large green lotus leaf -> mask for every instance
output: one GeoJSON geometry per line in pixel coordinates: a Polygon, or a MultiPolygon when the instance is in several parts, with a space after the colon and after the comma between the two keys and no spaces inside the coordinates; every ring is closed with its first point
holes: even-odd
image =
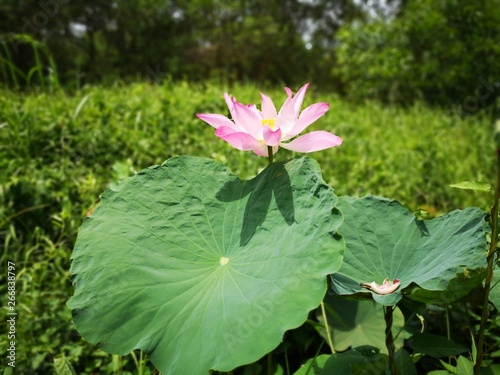
{"type": "Polygon", "coordinates": [[[426,333],[420,333],[412,336],[408,341],[409,346],[417,353],[422,353],[437,358],[447,357],[457,355],[466,351],[468,349],[442,336],[426,333]]]}
{"type": "Polygon", "coordinates": [[[320,375],[323,373],[323,369],[326,362],[330,359],[331,355],[327,354],[322,354],[310,359],[297,370],[293,375],[320,375]]]}
{"type": "Polygon", "coordinates": [[[395,354],[394,360],[396,367],[396,373],[400,375],[417,375],[417,371],[414,363],[411,357],[405,349],[401,348],[402,349],[397,350],[395,354]]]}
{"type": "MultiPolygon", "coordinates": [[[[367,345],[379,348],[381,353],[387,354],[387,350],[385,342],[386,336],[385,334],[386,324],[384,316],[384,308],[379,304],[372,300],[351,300],[335,295],[327,295],[324,300],[326,313],[335,350],[341,352],[353,347],[363,346],[367,345]]],[[[392,330],[395,341],[396,348],[402,347],[406,336],[403,330],[405,323],[403,314],[397,307],[393,312],[393,319],[392,330]]],[[[326,331],[322,326],[318,331],[326,339],[326,331]]],[[[324,320],[319,310],[316,317],[324,324],[324,320]]]]}
{"type": "MultiPolygon", "coordinates": [[[[344,221],[339,230],[346,242],[346,250],[341,270],[332,276],[332,288],[337,294],[344,295],[358,294],[363,295],[370,293],[376,301],[385,305],[395,305],[402,297],[402,292],[416,286],[429,291],[444,291],[459,272],[486,268],[485,252],[487,244],[485,233],[489,228],[484,220],[485,213],[477,208],[468,208],[464,210],[458,210],[434,219],[424,221],[417,218],[397,201],[371,196],[360,198],[340,197],[337,206],[344,215],[344,221]],[[399,279],[401,284],[398,290],[388,295],[380,295],[361,287],[360,283],[370,283],[374,281],[380,285],[386,277],[390,280],[399,279]]],[[[462,296],[468,292],[470,288],[464,288],[462,296]]],[[[454,294],[460,294],[455,289],[454,294]]]]}
{"type": "Polygon", "coordinates": [[[228,171],[225,166],[210,159],[183,156],[170,159],[162,165],[144,170],[104,193],[95,213],[82,224],[73,253],[71,271],[75,294],[68,303],[77,327],[84,338],[109,352],[123,355],[137,348],[147,352],[152,362],[165,374],[207,374],[210,369],[227,371],[260,358],[279,344],[285,331],[300,326],[306,319],[309,311],[318,306],[326,292],[326,276],[340,269],[344,247],[343,239],[336,233],[343,216],[334,208],[337,198],[323,180],[316,162],[308,158],[273,164],[251,181],[242,181],[228,171]]]}
{"type": "Polygon", "coordinates": [[[370,346],[361,346],[342,353],[336,353],[329,355],[322,355],[308,361],[293,375],[323,375],[346,374],[360,375],[364,374],[377,375],[381,375],[387,373],[385,371],[388,359],[386,354],[381,354],[378,348],[370,346]]]}
{"type": "Polygon", "coordinates": [[[500,269],[498,265],[497,265],[495,269],[493,271],[493,278],[491,282],[491,287],[489,296],[489,300],[493,303],[497,310],[500,310],[500,269]]]}
{"type": "Polygon", "coordinates": [[[485,277],[485,270],[480,264],[478,269],[463,268],[457,273],[455,278],[451,280],[446,290],[440,291],[432,291],[420,288],[413,289],[410,296],[413,300],[431,304],[448,304],[458,300],[469,293],[474,289],[480,286],[485,277]]]}

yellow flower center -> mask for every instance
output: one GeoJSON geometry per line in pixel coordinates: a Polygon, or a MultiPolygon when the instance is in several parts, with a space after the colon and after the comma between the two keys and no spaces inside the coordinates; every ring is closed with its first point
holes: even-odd
{"type": "Polygon", "coordinates": [[[264,126],[268,125],[270,128],[270,129],[274,131],[274,130],[276,119],[272,118],[273,119],[263,119],[261,120],[262,126],[264,126]]]}

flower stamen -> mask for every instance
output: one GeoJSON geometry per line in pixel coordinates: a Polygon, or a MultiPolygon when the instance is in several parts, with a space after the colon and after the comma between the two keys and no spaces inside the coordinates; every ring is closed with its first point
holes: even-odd
{"type": "Polygon", "coordinates": [[[267,125],[268,125],[271,130],[274,131],[276,119],[272,118],[270,119],[262,119],[261,122],[263,127],[267,125]]]}

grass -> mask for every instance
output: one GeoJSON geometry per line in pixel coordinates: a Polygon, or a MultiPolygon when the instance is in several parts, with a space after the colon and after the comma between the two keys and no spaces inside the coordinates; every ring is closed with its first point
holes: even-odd
{"type": "Polygon", "coordinates": [[[0,41],[0,80],[10,87],[17,89],[26,86],[36,85],[50,91],[60,88],[60,84],[57,74],[57,67],[46,45],[38,41],[28,34],[10,34],[0,41]],[[12,48],[17,51],[19,45],[26,45],[32,51],[34,64],[26,73],[17,67],[13,59],[12,48]]]}
{"type": "MultiPolygon", "coordinates": [[[[65,357],[78,374],[111,374],[137,370],[134,358],[109,355],[84,342],[76,331],[65,303],[73,293],[68,275],[71,252],[78,229],[87,211],[93,207],[99,196],[109,185],[137,171],[180,153],[213,158],[226,164],[241,178],[250,178],[266,166],[265,158],[235,150],[214,136],[212,128],[196,118],[195,113],[227,113],[222,94],[228,90],[244,103],[259,103],[259,88],[249,84],[238,84],[230,88],[214,83],[197,84],[166,82],[160,85],[141,83],[111,87],[87,87],[71,95],[59,91],[22,94],[0,89],[0,235],[2,264],[14,262],[17,268],[17,373],[41,374],[52,373],[54,360],[65,357]]],[[[309,155],[322,165],[325,180],[335,188],[338,195],[382,195],[397,199],[414,211],[422,207],[431,217],[454,209],[475,205],[487,210],[492,198],[491,194],[452,189],[447,185],[465,180],[492,182],[494,154],[491,120],[485,113],[462,119],[446,112],[417,105],[410,108],[384,108],[374,102],[356,106],[345,102],[328,93],[315,93],[313,84],[306,98],[306,104],[324,100],[331,104],[330,112],[309,128],[329,130],[345,139],[341,147],[309,155]]],[[[261,88],[280,105],[286,96],[281,87],[261,88]]],[[[291,152],[280,150],[277,160],[295,156],[291,152]]],[[[5,348],[7,335],[1,334],[0,346],[5,348]]],[[[0,275],[3,295],[5,273],[5,268],[0,275]]],[[[6,298],[2,297],[2,306],[6,306],[6,298]]],[[[2,309],[2,320],[7,319],[2,309]]]]}

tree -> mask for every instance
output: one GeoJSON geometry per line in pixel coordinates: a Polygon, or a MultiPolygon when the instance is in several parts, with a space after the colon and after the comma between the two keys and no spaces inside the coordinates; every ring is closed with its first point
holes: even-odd
{"type": "Polygon", "coordinates": [[[498,93],[494,85],[500,81],[500,46],[498,42],[500,35],[500,14],[495,0],[476,1],[472,0],[420,1],[408,2],[394,21],[380,21],[364,24],[352,24],[345,27],[339,32],[338,65],[332,73],[341,78],[348,96],[357,99],[376,98],[384,101],[406,103],[419,99],[423,99],[432,104],[447,105],[455,103],[470,111],[494,102],[495,97],[498,93]]]}
{"type": "MultiPolygon", "coordinates": [[[[343,23],[364,17],[364,9],[352,0],[333,1],[317,0],[306,2],[298,0],[139,0],[118,0],[109,2],[74,0],[7,0],[0,5],[1,14],[6,16],[5,22],[0,23],[0,35],[5,41],[9,35],[27,34],[48,48],[57,65],[62,80],[71,82],[75,76],[84,76],[83,82],[101,81],[107,78],[147,77],[156,79],[167,74],[175,78],[204,79],[208,77],[217,77],[229,80],[233,79],[278,82],[297,84],[310,80],[325,81],[324,54],[335,44],[335,33],[343,23]]],[[[26,74],[38,63],[30,46],[21,42],[7,47],[8,60],[26,74]]]]}

